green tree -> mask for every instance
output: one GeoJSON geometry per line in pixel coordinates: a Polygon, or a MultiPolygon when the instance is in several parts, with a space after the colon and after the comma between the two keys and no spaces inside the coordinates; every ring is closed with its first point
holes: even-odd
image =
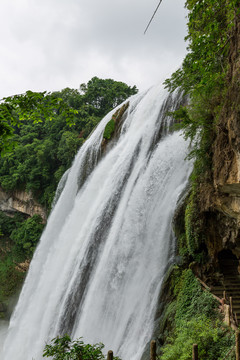
{"type": "Polygon", "coordinates": [[[57,152],[57,157],[62,163],[64,165],[69,168],[71,164],[71,162],[77,151],[83,143],[84,139],[83,138],[79,138],[79,134],[77,132],[65,131],[62,135],[59,144],[57,152]]]}
{"type": "Polygon", "coordinates": [[[185,5],[188,10],[188,34],[186,38],[188,42],[188,52],[184,60],[181,68],[174,73],[170,79],[166,80],[166,84],[170,90],[180,87],[188,93],[195,92],[213,94],[218,87],[223,85],[226,74],[228,60],[229,42],[231,35],[231,29],[234,24],[234,18],[239,11],[238,0],[209,0],[205,1],[193,0],[187,0],[185,5]]]}
{"type": "Polygon", "coordinates": [[[25,120],[31,119],[32,122],[41,122],[45,119],[51,119],[56,112],[63,114],[66,119],[66,121],[70,126],[73,122],[73,118],[77,111],[73,109],[61,98],[56,96],[56,95],[45,92],[37,92],[27,91],[25,94],[15,95],[4,98],[0,101],[0,151],[3,155],[6,151],[10,151],[14,145],[12,138],[13,134],[18,132],[18,129],[25,120]]]}
{"type": "Polygon", "coordinates": [[[115,81],[111,79],[99,79],[98,77],[94,77],[86,84],[81,84],[80,87],[81,92],[83,95],[84,102],[92,107],[93,113],[99,116],[103,116],[118,105],[122,103],[125,99],[132,95],[136,94],[138,90],[137,90],[136,86],[130,87],[124,83],[115,81]]]}
{"type": "Polygon", "coordinates": [[[207,360],[223,359],[234,345],[235,337],[233,331],[223,324],[218,308],[219,304],[212,294],[206,291],[203,291],[199,282],[193,273],[189,268],[180,272],[179,275],[175,280],[175,286],[174,290],[176,298],[174,302],[174,306],[169,305],[169,310],[166,311],[169,317],[173,319],[174,324],[171,332],[168,336],[164,346],[161,350],[162,351],[161,360],[192,360],[192,345],[197,342],[199,351],[199,359],[209,359],[207,360]]]}
{"type": "Polygon", "coordinates": [[[20,225],[18,228],[13,230],[10,236],[10,237],[15,243],[21,252],[23,252],[30,258],[32,255],[39,240],[41,234],[43,230],[44,226],[42,223],[42,219],[39,215],[35,215],[33,216],[22,223],[20,225]]]}

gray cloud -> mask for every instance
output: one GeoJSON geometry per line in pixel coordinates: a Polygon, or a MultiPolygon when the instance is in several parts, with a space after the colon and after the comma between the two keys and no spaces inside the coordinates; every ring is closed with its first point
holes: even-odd
{"type": "Polygon", "coordinates": [[[101,0],[11,0],[2,0],[0,6],[0,29],[2,34],[0,48],[0,98],[17,93],[22,93],[29,89],[36,91],[49,90],[47,91],[59,90],[66,87],[78,88],[80,83],[86,82],[95,76],[120,80],[143,89],[163,79],[179,66],[185,53],[184,37],[186,33],[184,0],[163,0],[161,5],[146,35],[142,34],[158,3],[158,0],[101,0]]]}

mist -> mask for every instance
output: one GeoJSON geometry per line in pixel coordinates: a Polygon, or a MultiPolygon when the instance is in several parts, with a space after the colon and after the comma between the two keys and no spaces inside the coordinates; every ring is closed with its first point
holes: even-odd
{"type": "Polygon", "coordinates": [[[7,332],[8,325],[8,321],[4,320],[0,320],[0,354],[1,354],[4,342],[7,332]]]}

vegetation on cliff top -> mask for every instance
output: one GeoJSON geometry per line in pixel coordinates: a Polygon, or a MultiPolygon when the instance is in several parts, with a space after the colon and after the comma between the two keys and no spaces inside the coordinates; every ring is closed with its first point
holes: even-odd
{"type": "Polygon", "coordinates": [[[58,182],[65,171],[69,168],[76,153],[85,140],[104,115],[131,95],[137,92],[136,86],[130,87],[124,83],[109,79],[103,80],[95,77],[86,84],[82,84],[79,90],[67,88],[59,92],[48,94],[44,97],[27,93],[25,96],[16,96],[8,98],[0,105],[0,116],[6,107],[9,109],[9,116],[3,120],[8,126],[12,125],[13,136],[8,140],[10,145],[14,144],[12,151],[4,154],[0,161],[0,185],[5,191],[21,190],[31,191],[36,199],[49,210],[51,205],[58,182]],[[50,107],[44,108],[45,101],[50,107]]]}
{"type": "Polygon", "coordinates": [[[188,42],[188,53],[183,61],[182,67],[172,74],[171,78],[166,80],[165,84],[168,89],[172,91],[180,87],[190,98],[190,104],[186,107],[180,109],[175,113],[175,117],[180,121],[180,127],[184,129],[185,136],[190,139],[195,144],[190,155],[196,159],[196,167],[201,168],[197,175],[205,171],[204,164],[211,165],[211,149],[214,133],[214,127],[226,93],[227,79],[227,75],[229,63],[229,57],[230,41],[236,18],[240,12],[237,0],[209,0],[205,1],[193,0],[186,0],[186,7],[188,10],[188,34],[186,38],[188,42]]]}
{"type": "MultiPolygon", "coordinates": [[[[135,86],[131,87],[124,83],[108,79],[101,79],[94,77],[86,84],[80,84],[80,90],[67,88],[59,92],[47,93],[34,93],[29,91],[23,95],[17,95],[6,98],[0,103],[0,149],[2,157],[0,159],[0,186],[6,191],[22,190],[32,193],[35,199],[49,211],[57,185],[62,175],[70,166],[77,151],[103,116],[131,95],[135,94],[137,90],[135,86]]],[[[10,217],[0,211],[0,302],[8,303],[9,297],[13,295],[24,277],[24,268],[21,273],[19,265],[30,259],[37,244],[44,226],[40,217],[36,215],[31,218],[20,214],[10,217]]]]}
{"type": "MultiPolygon", "coordinates": [[[[46,345],[43,353],[43,357],[50,357],[54,360],[68,360],[72,359],[72,360],[76,359],[87,360],[102,360],[106,359],[105,354],[104,356],[103,351],[104,345],[101,343],[95,344],[93,345],[84,343],[81,338],[72,341],[69,335],[65,335],[63,336],[52,339],[51,343],[46,345]]],[[[112,360],[120,360],[120,358],[114,356],[112,360]]]]}
{"type": "MultiPolygon", "coordinates": [[[[226,354],[233,348],[235,341],[234,332],[223,324],[221,316],[218,308],[219,304],[209,292],[202,290],[200,284],[190,269],[183,270],[179,267],[175,267],[172,272],[171,281],[173,302],[165,308],[165,316],[173,320],[174,324],[169,331],[165,345],[161,350],[161,360],[192,360],[192,344],[198,343],[199,359],[209,359],[207,360],[223,359],[226,354]]],[[[233,359],[230,355],[229,359],[233,359]]]]}

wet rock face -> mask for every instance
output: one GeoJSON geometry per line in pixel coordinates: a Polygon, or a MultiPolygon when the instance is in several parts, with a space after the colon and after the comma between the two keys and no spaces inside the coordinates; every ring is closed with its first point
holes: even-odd
{"type": "MultiPolygon", "coordinates": [[[[240,259],[240,17],[238,17],[232,33],[229,58],[228,89],[225,100],[216,129],[216,137],[213,146],[213,181],[211,185],[212,191],[210,198],[210,205],[205,213],[206,223],[207,245],[209,253],[213,261],[217,262],[217,253],[223,249],[231,249],[236,256],[240,259]]],[[[203,194],[202,203],[207,204],[207,194],[203,194]]]]}
{"type": "Polygon", "coordinates": [[[240,17],[233,31],[231,39],[229,62],[228,85],[228,92],[226,96],[224,105],[222,109],[217,127],[216,139],[213,148],[213,168],[214,186],[222,194],[239,197],[240,195],[240,17]]]}
{"type": "Polygon", "coordinates": [[[23,191],[5,192],[0,186],[0,211],[4,212],[10,216],[16,212],[18,211],[19,212],[32,216],[36,214],[41,216],[44,222],[46,222],[47,216],[46,210],[39,204],[37,202],[33,197],[31,193],[28,193],[23,191]]]}

